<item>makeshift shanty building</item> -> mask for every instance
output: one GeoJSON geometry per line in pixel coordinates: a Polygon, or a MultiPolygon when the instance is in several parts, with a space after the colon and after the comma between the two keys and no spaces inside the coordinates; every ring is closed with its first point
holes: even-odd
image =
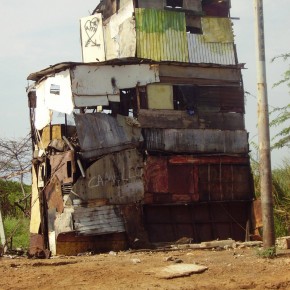
{"type": "Polygon", "coordinates": [[[248,136],[244,121],[244,95],[241,71],[243,66],[238,63],[233,35],[229,0],[102,0],[91,16],[80,19],[83,63],[61,63],[29,75],[28,79],[35,82],[28,91],[34,154],[32,171],[33,183],[31,222],[30,229],[31,235],[30,254],[36,254],[47,249],[54,254],[75,254],[88,251],[120,250],[137,247],[149,247],[157,243],[173,242],[185,237],[195,243],[209,240],[231,238],[242,241],[251,229],[251,212],[253,197],[253,186],[249,158],[248,136]]]}

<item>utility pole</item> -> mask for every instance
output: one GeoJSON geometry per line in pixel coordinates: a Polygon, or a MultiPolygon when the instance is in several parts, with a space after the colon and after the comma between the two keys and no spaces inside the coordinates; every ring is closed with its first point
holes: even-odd
{"type": "Polygon", "coordinates": [[[265,249],[275,246],[275,235],[274,226],[273,207],[272,184],[271,162],[270,147],[269,117],[268,106],[267,84],[266,77],[265,46],[264,29],[263,0],[254,0],[256,26],[256,36],[257,58],[257,76],[258,98],[258,126],[259,146],[260,168],[261,206],[262,204],[263,232],[263,244],[265,249]]]}

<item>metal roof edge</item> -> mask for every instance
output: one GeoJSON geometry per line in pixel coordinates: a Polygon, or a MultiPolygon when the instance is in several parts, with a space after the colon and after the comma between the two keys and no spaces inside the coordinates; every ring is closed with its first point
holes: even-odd
{"type": "Polygon", "coordinates": [[[27,80],[35,81],[36,82],[43,78],[61,71],[77,66],[90,66],[119,65],[142,64],[157,64],[174,65],[188,67],[197,67],[212,68],[216,67],[240,69],[244,68],[244,64],[230,65],[224,65],[208,63],[190,63],[171,61],[156,61],[149,59],[138,58],[132,57],[133,58],[114,59],[101,62],[92,62],[88,63],[80,62],[64,62],[55,64],[37,72],[31,73],[27,78],[27,80]]]}

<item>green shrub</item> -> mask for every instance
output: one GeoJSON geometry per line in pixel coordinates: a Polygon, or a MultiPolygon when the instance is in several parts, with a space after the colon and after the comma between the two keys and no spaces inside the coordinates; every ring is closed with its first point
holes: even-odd
{"type": "Polygon", "coordinates": [[[13,249],[20,248],[27,249],[29,245],[29,218],[21,217],[23,218],[7,217],[4,220],[4,226],[5,234],[7,242],[9,248],[13,249]]]}

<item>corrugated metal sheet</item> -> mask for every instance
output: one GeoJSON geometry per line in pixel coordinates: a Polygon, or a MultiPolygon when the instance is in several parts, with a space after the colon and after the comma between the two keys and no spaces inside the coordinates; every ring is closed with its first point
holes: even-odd
{"type": "Polygon", "coordinates": [[[248,143],[248,136],[246,131],[238,130],[240,131],[225,131],[205,129],[206,130],[190,129],[144,129],[144,137],[147,150],[152,151],[157,151],[181,153],[232,153],[236,154],[249,152],[248,143]]]}
{"type": "Polygon", "coordinates": [[[196,34],[187,34],[188,45],[189,57],[189,62],[194,63],[208,63],[226,65],[235,65],[236,61],[234,47],[234,43],[224,43],[218,42],[212,43],[204,41],[204,36],[196,34]]]}
{"type": "Polygon", "coordinates": [[[229,112],[244,113],[244,100],[243,91],[241,87],[237,87],[233,86],[232,87],[222,86],[199,86],[185,85],[176,86],[175,94],[175,98],[180,101],[181,104],[186,107],[193,107],[196,111],[206,115],[209,112],[229,112]]]}
{"type": "Polygon", "coordinates": [[[196,66],[192,64],[191,65],[183,66],[171,64],[160,64],[159,74],[161,82],[165,83],[178,84],[203,85],[208,85],[231,86],[235,86],[240,87],[241,83],[241,68],[225,67],[220,66],[204,67],[198,66],[198,63],[196,66]]]}
{"type": "Polygon", "coordinates": [[[232,130],[245,130],[244,119],[244,115],[239,113],[231,113],[209,112],[196,112],[193,116],[189,115],[186,111],[170,110],[149,110],[141,109],[138,113],[138,120],[140,123],[142,128],[153,128],[176,129],[209,129],[232,130]]]}
{"type": "Polygon", "coordinates": [[[141,129],[133,125],[129,125],[126,119],[130,117],[118,116],[119,121],[115,118],[109,115],[102,113],[89,113],[87,114],[75,114],[75,121],[83,158],[92,159],[102,155],[118,151],[129,148],[132,148],[138,145],[141,139],[141,129]]]}
{"type": "Polygon", "coordinates": [[[97,235],[125,232],[124,224],[123,220],[121,216],[119,206],[114,206],[108,205],[110,206],[100,206],[91,208],[81,207],[75,207],[73,215],[74,225],[74,229],[81,235],[97,235]]]}
{"type": "Polygon", "coordinates": [[[188,62],[188,53],[186,33],[186,27],[185,14],[181,12],[176,12],[153,9],[146,9],[140,8],[135,10],[137,42],[137,57],[145,58],[160,61],[173,61],[188,62]]]}
{"type": "Polygon", "coordinates": [[[137,150],[133,149],[131,150],[127,150],[104,156],[92,164],[85,172],[85,178],[80,177],[74,185],[72,190],[75,196],[75,199],[77,195],[83,202],[88,202],[94,200],[107,200],[107,203],[112,204],[126,204],[142,200],[144,193],[144,187],[142,179],[143,171],[143,157],[137,150]]]}

